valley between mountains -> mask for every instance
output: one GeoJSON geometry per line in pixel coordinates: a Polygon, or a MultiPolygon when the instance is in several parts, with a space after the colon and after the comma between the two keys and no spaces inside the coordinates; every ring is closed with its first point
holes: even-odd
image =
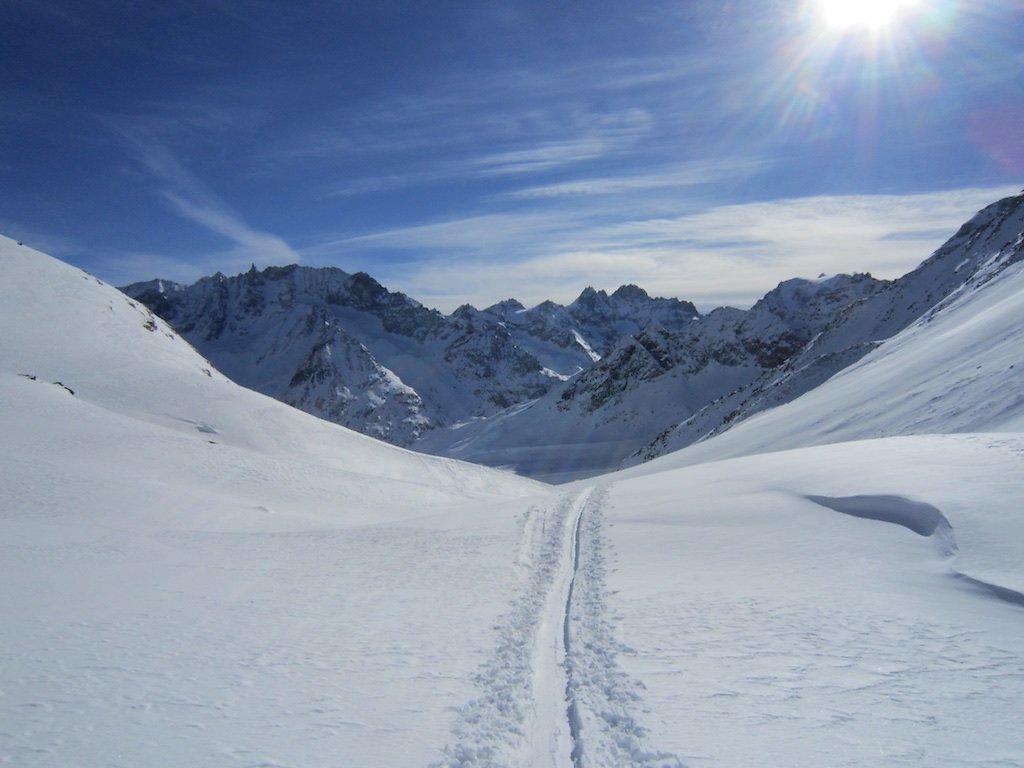
{"type": "Polygon", "coordinates": [[[752,415],[808,393],[944,302],[1020,259],[1019,233],[1024,227],[1024,196],[1000,200],[979,213],[915,270],[892,282],[862,274],[786,280],[748,309],[720,308],[702,315],[691,303],[674,298],[653,298],[637,286],[624,286],[610,294],[589,287],[567,307],[549,301],[528,309],[512,299],[481,310],[466,305],[447,317],[400,293],[392,293],[364,273],[351,275],[334,268],[277,267],[230,277],[215,274],[188,287],[159,279],[123,289],[170,323],[219,369],[235,381],[320,417],[401,446],[504,468],[551,483],[593,476],[677,450],[721,432],[752,415]]]}
{"type": "Polygon", "coordinates": [[[913,272],[889,283],[863,275],[786,281],[750,309],[701,313],[680,299],[652,299],[637,288],[586,292],[569,307],[502,305],[443,316],[360,275],[290,267],[208,278],[188,288],[159,282],[133,287],[128,294],[15,240],[0,240],[0,580],[0,764],[22,766],[465,768],[593,768],[943,766],[1024,768],[1024,513],[1024,195],[987,206],[913,272]],[[515,468],[520,474],[458,460],[455,455],[515,468]]]}

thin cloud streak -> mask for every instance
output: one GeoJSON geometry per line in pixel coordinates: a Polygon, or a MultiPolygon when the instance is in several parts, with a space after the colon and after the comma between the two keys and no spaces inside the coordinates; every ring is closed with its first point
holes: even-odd
{"type": "Polygon", "coordinates": [[[570,302],[585,285],[611,290],[624,283],[636,283],[654,293],[692,300],[705,310],[724,304],[748,306],[781,281],[794,277],[813,278],[820,274],[869,272],[880,278],[895,278],[915,267],[956,231],[957,226],[993,200],[1020,191],[1014,188],[973,188],[926,194],[821,196],[722,206],[683,216],[596,224],[580,210],[483,216],[388,231],[332,243],[352,256],[365,248],[414,253],[418,258],[381,271],[378,279],[446,312],[467,301],[482,307],[513,296],[529,306],[546,299],[570,302]]]}
{"type": "Polygon", "coordinates": [[[498,213],[394,229],[352,237],[330,240],[304,252],[308,254],[325,255],[341,250],[368,249],[405,250],[413,252],[446,251],[482,252],[521,246],[535,248],[539,241],[556,235],[567,236],[573,221],[554,213],[498,213]]]}
{"type": "Polygon", "coordinates": [[[716,65],[715,57],[691,55],[589,62],[548,72],[540,68],[493,72],[486,71],[447,77],[419,93],[405,93],[362,104],[359,109],[323,112],[315,125],[301,124],[288,137],[256,150],[265,169],[308,164],[320,172],[325,167],[335,168],[340,180],[324,196],[352,197],[442,182],[513,178],[582,169],[588,164],[642,157],[667,140],[674,144],[680,135],[701,133],[697,126],[708,122],[707,105],[716,98],[709,90],[697,104],[680,82],[695,84],[716,65]],[[585,95],[596,87],[605,94],[601,101],[585,95]],[[665,94],[677,92],[680,97],[666,101],[665,94]],[[366,176],[367,166],[379,171],[366,176]]]}
{"type": "Polygon", "coordinates": [[[284,263],[298,263],[302,256],[282,238],[253,228],[233,209],[204,185],[183,166],[167,148],[139,129],[123,128],[119,131],[132,147],[137,158],[160,185],[159,193],[168,203],[174,213],[229,241],[234,246],[212,260],[234,265],[239,259],[266,266],[284,263]]]}
{"type": "Polygon", "coordinates": [[[768,165],[766,160],[751,158],[738,158],[719,162],[696,161],[665,171],[642,174],[581,178],[552,184],[527,187],[511,191],[500,196],[505,199],[527,200],[587,196],[597,196],[671,188],[685,188],[749,176],[768,165]]]}
{"type": "MultiPolygon", "coordinates": [[[[487,140],[488,128],[479,126],[467,136],[465,118],[460,118],[460,126],[449,129],[447,141],[439,137],[429,138],[419,131],[408,143],[375,148],[382,152],[413,153],[443,145],[446,149],[434,158],[409,163],[419,169],[346,180],[330,191],[328,195],[342,197],[376,193],[420,185],[451,181],[462,182],[485,179],[501,179],[571,171],[590,162],[600,161],[632,151],[654,130],[654,119],[645,111],[633,108],[619,112],[566,116],[557,114],[559,108],[541,118],[535,113],[531,118],[541,123],[565,121],[556,129],[535,128],[533,134],[526,137],[504,135],[508,130],[507,124],[521,123],[523,118],[511,116],[487,140]],[[505,147],[498,152],[494,147],[505,147]]],[[[360,142],[348,136],[324,141],[354,153],[360,142]]]]}

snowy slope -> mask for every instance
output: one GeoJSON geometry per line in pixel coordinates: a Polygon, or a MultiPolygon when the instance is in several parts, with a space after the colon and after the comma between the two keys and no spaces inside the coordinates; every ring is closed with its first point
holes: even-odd
{"type": "Polygon", "coordinates": [[[714,438],[663,458],[666,463],[682,465],[787,448],[893,435],[979,431],[1018,431],[1024,429],[1024,263],[1021,259],[1021,239],[990,253],[971,280],[899,334],[813,390],[790,403],[757,414],[714,438]]]}
{"type": "Polygon", "coordinates": [[[516,576],[511,557],[521,514],[545,489],[521,479],[393,448],[306,415],[227,381],[159,320],[117,291],[76,270],[3,238],[0,249],[5,278],[0,288],[0,559],[0,692],[0,763],[22,766],[115,765],[423,765],[441,755],[455,709],[474,696],[473,676],[516,576]]]}
{"type": "Polygon", "coordinates": [[[900,437],[767,454],[673,470],[665,468],[671,456],[645,465],[657,473],[629,478],[629,472],[613,474],[603,519],[610,612],[627,651],[619,659],[623,673],[645,686],[639,694],[649,711],[647,740],[692,766],[838,767],[871,766],[1024,766],[1024,736],[1019,727],[1024,689],[1024,436],[1017,434],[900,437]]]}
{"type": "MultiPolygon", "coordinates": [[[[1024,436],[1020,433],[899,436],[692,465],[695,447],[619,473],[553,489],[509,475],[396,449],[316,419],[228,382],[147,310],[78,271],[1,238],[0,328],[0,648],[0,762],[21,766],[319,766],[477,768],[676,768],[680,766],[1024,766],[1024,736],[1016,725],[1024,695],[1024,436]]],[[[977,424],[1020,429],[1014,408],[990,405],[998,392],[967,375],[972,365],[1008,362],[1021,282],[1017,263],[919,326],[924,336],[889,351],[892,370],[925,369],[928,344],[946,355],[931,372],[938,390],[955,386],[957,407],[977,424]],[[943,333],[962,342],[942,347],[943,333]]],[[[780,444],[799,435],[765,427],[750,437],[780,444]]],[[[927,412],[928,397],[893,411],[896,420],[927,412]]],[[[702,445],[730,452],[729,432],[702,445]]],[[[853,386],[833,394],[857,403],[853,386]]],[[[809,441],[820,422],[808,416],[809,441]]]]}
{"type": "MultiPolygon", "coordinates": [[[[690,418],[666,431],[640,454],[648,458],[682,448],[707,436],[733,427],[755,413],[788,402],[817,387],[837,372],[859,360],[884,341],[906,328],[925,314],[981,286],[1024,257],[1024,193],[998,201],[981,210],[919,267],[841,312],[812,342],[777,369],[716,401],[690,418]]],[[[893,432],[880,431],[873,434],[889,434],[893,432]]]]}

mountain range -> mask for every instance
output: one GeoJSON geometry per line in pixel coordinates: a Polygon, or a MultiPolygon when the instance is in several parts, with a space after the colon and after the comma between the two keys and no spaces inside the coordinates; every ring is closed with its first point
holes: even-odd
{"type": "Polygon", "coordinates": [[[786,280],[746,310],[725,307],[701,315],[690,301],[652,297],[634,284],[609,293],[588,288],[568,307],[548,301],[529,309],[512,298],[482,310],[467,305],[446,316],[400,293],[390,292],[366,273],[348,274],[335,268],[275,267],[227,278],[219,273],[188,286],[158,279],[122,289],[170,323],[219,369],[234,380],[318,416],[401,446],[517,471],[550,482],[591,476],[679,449],[726,430],[759,411],[788,402],[813,389],[970,285],[1020,258],[1024,226],[1024,195],[1003,199],[979,212],[918,268],[893,282],[861,274],[786,280]]]}
{"type": "Polygon", "coordinates": [[[548,302],[528,310],[510,300],[481,311],[467,305],[446,316],[400,293],[391,293],[365,273],[349,274],[334,268],[309,268],[292,265],[228,277],[218,274],[188,286],[157,279],[122,289],[170,323],[203,354],[235,381],[326,419],[402,446],[415,445],[425,434],[487,417],[537,398],[591,365],[612,349],[617,340],[654,325],[681,330],[699,315],[692,304],[674,299],[653,299],[636,286],[625,286],[610,295],[590,288],[568,307],[548,302]]]}

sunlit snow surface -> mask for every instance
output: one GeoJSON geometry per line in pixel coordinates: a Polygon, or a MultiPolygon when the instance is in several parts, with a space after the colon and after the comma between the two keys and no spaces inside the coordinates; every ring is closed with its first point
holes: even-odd
{"type": "Polygon", "coordinates": [[[1024,765],[1024,737],[1018,725],[1024,701],[1024,547],[1024,439],[1019,435],[959,435],[891,438],[740,458],[618,482],[613,486],[607,520],[616,557],[610,609],[619,616],[620,639],[632,650],[622,658],[624,669],[645,683],[653,739],[694,766],[1024,765]],[[903,518],[913,502],[937,509],[950,524],[926,537],[883,517],[903,518]],[[833,511],[820,502],[852,499],[876,513],[874,520],[833,511]]]}
{"type": "MultiPolygon", "coordinates": [[[[0,577],[0,763],[16,766],[670,766],[1024,766],[1024,707],[1024,437],[1017,432],[895,437],[703,463],[686,451],[627,472],[553,489],[498,472],[400,451],[307,416],[227,382],[157,319],[95,279],[9,241],[0,239],[0,577]]],[[[760,451],[770,450],[770,430],[751,419],[750,433],[760,451]]],[[[959,389],[959,407],[981,413],[969,386],[959,389]]],[[[909,366],[925,352],[905,341],[909,366]]],[[[944,370],[967,370],[952,358],[944,370]]]]}

